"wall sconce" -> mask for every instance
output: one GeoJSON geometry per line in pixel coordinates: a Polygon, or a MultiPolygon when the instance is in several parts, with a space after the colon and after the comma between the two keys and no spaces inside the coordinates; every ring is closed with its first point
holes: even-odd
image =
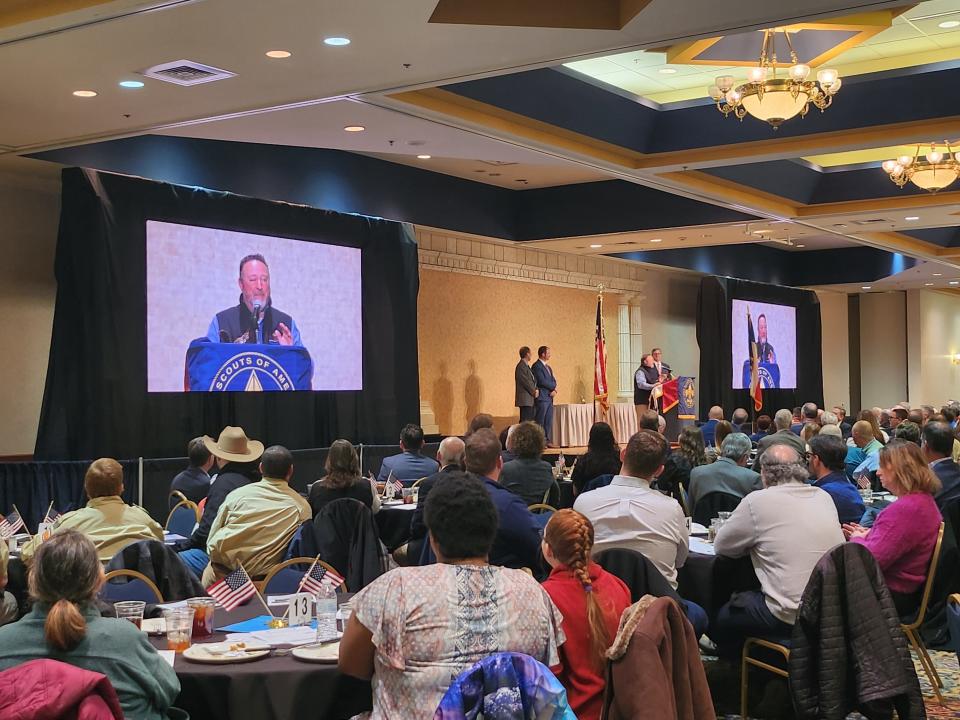
{"type": "Polygon", "coordinates": [[[960,353],[955,353],[950,356],[952,364],[956,365],[960,365],[960,353]]]}

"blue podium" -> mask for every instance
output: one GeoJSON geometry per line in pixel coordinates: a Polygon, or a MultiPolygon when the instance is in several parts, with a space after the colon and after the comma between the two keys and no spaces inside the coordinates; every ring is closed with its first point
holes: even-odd
{"type": "MultiPolygon", "coordinates": [[[[780,387],[780,372],[779,365],[774,363],[765,363],[761,362],[758,366],[758,373],[761,387],[765,389],[776,389],[780,387]]],[[[751,372],[750,359],[743,362],[742,375],[742,387],[748,390],[751,386],[751,372]]]]}
{"type": "Polygon", "coordinates": [[[192,341],[187,349],[185,364],[185,390],[194,392],[295,391],[312,389],[313,363],[308,351],[303,347],[268,344],[250,344],[214,343],[204,338],[192,341]]]}

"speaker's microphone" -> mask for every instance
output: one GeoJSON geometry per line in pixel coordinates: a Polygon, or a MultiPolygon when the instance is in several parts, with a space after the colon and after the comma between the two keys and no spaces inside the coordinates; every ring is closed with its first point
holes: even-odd
{"type": "Polygon", "coordinates": [[[259,321],[262,308],[260,301],[255,301],[253,305],[253,313],[255,320],[259,321]]]}

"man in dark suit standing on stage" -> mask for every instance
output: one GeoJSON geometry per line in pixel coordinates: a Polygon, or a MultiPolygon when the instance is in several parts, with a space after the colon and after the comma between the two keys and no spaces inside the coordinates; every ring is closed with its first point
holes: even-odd
{"type": "Polygon", "coordinates": [[[515,404],[520,410],[520,422],[535,419],[536,414],[534,406],[539,393],[536,380],[530,368],[531,352],[530,347],[524,346],[519,349],[520,359],[515,369],[515,404]]]}
{"type": "Polygon", "coordinates": [[[546,346],[539,346],[538,351],[538,360],[532,365],[531,369],[536,382],[538,393],[535,400],[535,419],[543,428],[549,447],[556,447],[552,440],[553,412],[554,398],[556,394],[557,381],[548,363],[551,356],[550,348],[546,346]]]}

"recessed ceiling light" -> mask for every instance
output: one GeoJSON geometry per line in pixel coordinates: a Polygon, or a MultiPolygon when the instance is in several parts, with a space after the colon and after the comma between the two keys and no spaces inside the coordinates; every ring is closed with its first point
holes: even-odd
{"type": "Polygon", "coordinates": [[[799,248],[803,248],[806,246],[803,244],[796,244],[795,247],[799,248]]]}
{"type": "Polygon", "coordinates": [[[323,41],[326,45],[340,47],[341,46],[345,46],[350,44],[350,39],[345,37],[327,37],[323,41]]]}
{"type": "Polygon", "coordinates": [[[344,127],[344,131],[351,132],[361,132],[365,130],[365,127],[360,125],[349,125],[344,127]]]}
{"type": "Polygon", "coordinates": [[[925,286],[932,286],[935,284],[931,282],[929,283],[925,283],[925,286]]]}
{"type": "Polygon", "coordinates": [[[939,28],[946,29],[956,28],[956,27],[960,26],[960,21],[954,20],[949,20],[939,23],[938,26],[939,28]]]}
{"type": "Polygon", "coordinates": [[[90,90],[77,90],[72,93],[75,97],[85,98],[89,98],[96,97],[98,93],[94,91],[90,90]]]}
{"type": "Polygon", "coordinates": [[[283,59],[291,57],[292,53],[288,51],[284,50],[270,50],[265,53],[266,56],[272,59],[283,59]]]}
{"type": "Polygon", "coordinates": [[[602,244],[590,244],[589,248],[595,249],[602,248],[602,244]]]}
{"type": "Polygon", "coordinates": [[[125,80],[118,83],[120,87],[131,89],[136,89],[143,88],[145,84],[141,81],[133,80],[125,80]]]}
{"type": "Polygon", "coordinates": [[[660,75],[661,74],[676,74],[677,72],[676,68],[664,67],[659,70],[660,75]]]}
{"type": "Polygon", "coordinates": [[[906,216],[903,220],[910,221],[915,221],[919,220],[919,216],[906,216]]]}
{"type": "Polygon", "coordinates": [[[432,156],[428,154],[418,154],[416,158],[424,160],[428,159],[431,159],[432,156]]]}
{"type": "Polygon", "coordinates": [[[762,235],[771,232],[770,230],[762,229],[760,230],[756,230],[751,234],[758,235],[762,235]]]}
{"type": "Polygon", "coordinates": [[[867,290],[871,289],[872,286],[866,285],[868,286],[861,286],[862,291],[863,290],[867,290]]]}
{"type": "Polygon", "coordinates": [[[652,243],[658,243],[662,242],[662,238],[654,238],[649,241],[652,243]]]}
{"type": "Polygon", "coordinates": [[[948,285],[960,285],[960,281],[949,281],[948,285]]]}
{"type": "Polygon", "coordinates": [[[932,276],[937,277],[943,276],[942,275],[942,273],[932,273],[932,276]]]}

